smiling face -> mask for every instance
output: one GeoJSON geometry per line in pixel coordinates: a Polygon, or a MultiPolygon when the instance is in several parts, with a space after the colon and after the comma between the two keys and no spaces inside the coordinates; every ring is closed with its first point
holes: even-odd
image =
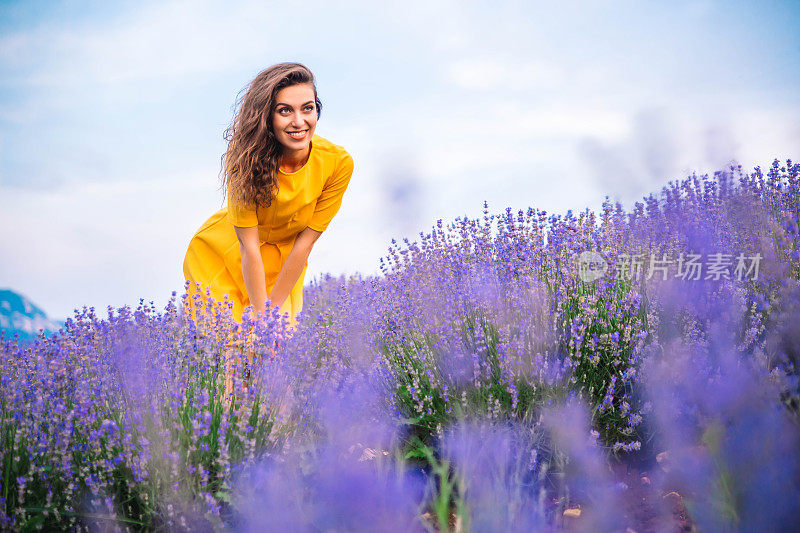
{"type": "Polygon", "coordinates": [[[289,86],[279,90],[276,96],[276,103],[272,118],[273,131],[277,140],[282,146],[284,155],[292,156],[306,153],[310,148],[310,142],[315,130],[317,119],[317,111],[313,86],[307,83],[289,86]],[[291,132],[301,132],[299,135],[291,132]]]}

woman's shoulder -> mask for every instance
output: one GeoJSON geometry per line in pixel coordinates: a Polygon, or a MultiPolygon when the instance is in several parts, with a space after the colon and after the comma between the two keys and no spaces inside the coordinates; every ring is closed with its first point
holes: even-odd
{"type": "Polygon", "coordinates": [[[323,157],[339,160],[349,156],[349,154],[345,148],[325,138],[315,134],[312,138],[314,149],[318,151],[323,157]]]}

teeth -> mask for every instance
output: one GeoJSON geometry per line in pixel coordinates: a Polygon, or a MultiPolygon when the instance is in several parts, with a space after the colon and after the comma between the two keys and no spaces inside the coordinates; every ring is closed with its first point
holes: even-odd
{"type": "Polygon", "coordinates": [[[295,132],[291,132],[288,134],[294,137],[300,137],[304,136],[306,132],[304,130],[303,132],[293,133],[295,132]]]}

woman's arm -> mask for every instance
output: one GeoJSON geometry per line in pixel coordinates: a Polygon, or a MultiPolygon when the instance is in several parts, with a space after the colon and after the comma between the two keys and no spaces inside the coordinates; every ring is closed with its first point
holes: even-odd
{"type": "Polygon", "coordinates": [[[298,234],[294,242],[292,249],[284,263],[269,297],[270,302],[279,309],[283,304],[302,273],[303,268],[316,241],[322,233],[307,227],[298,234]]]}
{"type": "Polygon", "coordinates": [[[243,277],[250,302],[257,312],[264,314],[267,298],[263,260],[260,253],[260,244],[257,227],[242,227],[234,226],[235,232],[240,245],[242,264],[243,277]]]}

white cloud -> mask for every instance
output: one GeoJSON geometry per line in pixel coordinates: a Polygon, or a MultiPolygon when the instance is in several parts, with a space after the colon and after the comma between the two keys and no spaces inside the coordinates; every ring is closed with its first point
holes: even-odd
{"type": "Polygon", "coordinates": [[[561,87],[565,82],[566,77],[563,67],[555,64],[542,61],[534,63],[513,61],[509,58],[487,57],[471,57],[458,60],[448,65],[446,71],[449,77],[456,85],[471,89],[486,90],[506,90],[517,91],[535,89],[553,89],[561,87]]]}
{"type": "Polygon", "coordinates": [[[0,212],[0,226],[15,230],[0,232],[0,249],[5,250],[0,275],[9,286],[22,289],[36,302],[42,304],[50,315],[66,316],[73,307],[87,304],[102,308],[111,301],[136,303],[139,297],[159,298],[168,296],[170,290],[177,289],[169,273],[179,274],[182,255],[192,231],[202,222],[191,215],[200,204],[210,214],[215,196],[212,188],[199,186],[198,175],[206,175],[207,171],[194,171],[182,176],[127,183],[81,183],[57,193],[19,190],[3,190],[0,212]]]}
{"type": "Polygon", "coordinates": [[[211,2],[172,1],[146,4],[117,18],[79,27],[45,26],[3,37],[0,46],[6,57],[37,57],[37,66],[25,73],[25,83],[34,86],[57,86],[109,84],[157,78],[181,79],[194,74],[208,74],[249,63],[263,54],[278,37],[257,24],[247,24],[242,21],[268,20],[269,10],[266,4],[254,3],[222,5],[211,2]]]}

